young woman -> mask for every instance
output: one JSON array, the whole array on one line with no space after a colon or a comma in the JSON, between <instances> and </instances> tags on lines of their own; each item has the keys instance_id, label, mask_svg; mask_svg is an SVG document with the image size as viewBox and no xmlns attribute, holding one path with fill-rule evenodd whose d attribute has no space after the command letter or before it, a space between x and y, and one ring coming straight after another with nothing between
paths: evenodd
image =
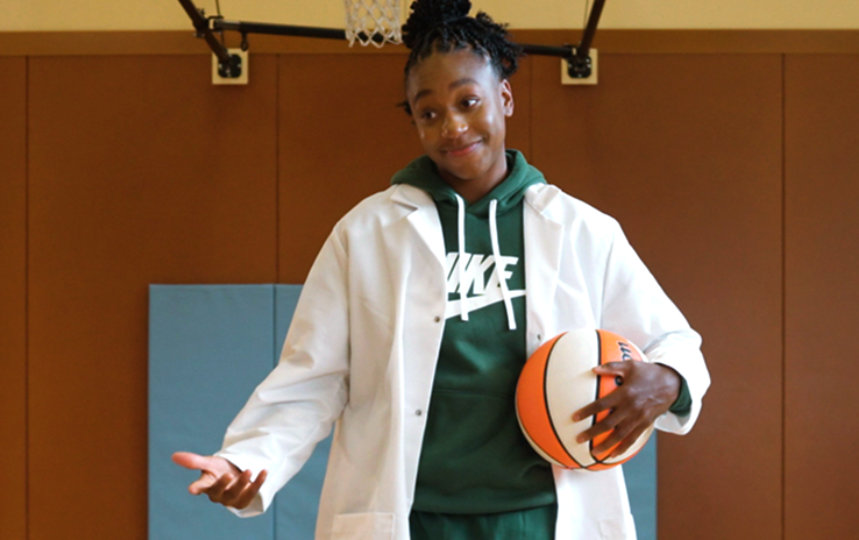
<instances>
[{"instance_id":1,"label":"young woman","mask_svg":"<svg viewBox=\"0 0 859 540\"><path fill-rule=\"evenodd\" d=\"M470 2L418 0L404 29L404 39L411 52L405 71L406 106L426 153L394 176L391 187L361 202L336 225L310 271L278 364L228 429L223 449L213 457L177 452L175 462L203 473L188 489L250 516L266 510L277 490L302 467L315 445L337 424L317 523L317 538L476 539L633 538L635 534L620 467L598 473L553 469L530 449L519 430L512 403L517 376L526 358L544 341L565 330L583 327L610 329L641 345L652 363L622 362L601 368L602 373L622 376L625 384L609 396L571 414L578 419L610 408L608 417L579 436L582 441L614 429L601 447L625 450L649 424L681 434L691 429L710 379L700 352L700 340L630 247L616 221L550 185L520 152L505 148L505 121L515 110L509 78L516 70L519 49L507 40L506 31L483 13L469 18Z\"/></svg>"}]
</instances>

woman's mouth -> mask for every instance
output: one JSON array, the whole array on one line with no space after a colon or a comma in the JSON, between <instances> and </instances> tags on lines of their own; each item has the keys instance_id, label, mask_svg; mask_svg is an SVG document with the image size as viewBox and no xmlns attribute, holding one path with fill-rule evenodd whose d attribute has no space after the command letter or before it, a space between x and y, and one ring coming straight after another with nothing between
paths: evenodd
<instances>
[{"instance_id":1,"label":"woman's mouth","mask_svg":"<svg viewBox=\"0 0 859 540\"><path fill-rule=\"evenodd\" d=\"M468 154L475 150L479 145L481 141L477 141L461 146L450 148L445 148L444 153L452 157L460 157Z\"/></svg>"}]
</instances>

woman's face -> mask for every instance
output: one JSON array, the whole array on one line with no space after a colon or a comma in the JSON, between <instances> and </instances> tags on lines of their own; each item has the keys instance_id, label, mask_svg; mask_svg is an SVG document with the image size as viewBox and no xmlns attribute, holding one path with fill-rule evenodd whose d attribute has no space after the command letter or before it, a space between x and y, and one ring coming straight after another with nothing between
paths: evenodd
<instances>
[{"instance_id":1,"label":"woman's face","mask_svg":"<svg viewBox=\"0 0 859 540\"><path fill-rule=\"evenodd\" d=\"M499 78L486 58L467 48L446 53L435 52L412 67L406 79L406 96L419 137L426 153L436 164L443 179L469 202L474 202L487 193L505 178L507 171L505 151L506 118L513 114L513 97L509 82Z\"/></svg>"}]
</instances>

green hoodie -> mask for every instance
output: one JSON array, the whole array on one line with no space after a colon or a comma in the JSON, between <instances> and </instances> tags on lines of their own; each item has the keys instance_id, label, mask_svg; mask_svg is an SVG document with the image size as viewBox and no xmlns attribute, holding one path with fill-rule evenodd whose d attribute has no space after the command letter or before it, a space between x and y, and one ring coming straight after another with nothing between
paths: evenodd
<instances>
[{"instance_id":1,"label":"green hoodie","mask_svg":"<svg viewBox=\"0 0 859 540\"><path fill-rule=\"evenodd\" d=\"M529 185L546 182L539 171L527 163L520 151L507 151L509 173L506 179L480 200L469 205L439 176L435 164L426 156L417 159L395 175L391 182L413 185L427 191L435 201L443 229L445 244L448 300L445 327L433 387L420 461L413 509L417 511L462 514L505 512L546 505L556 502L551 467L531 449L521 433L515 416L514 399L516 381L527 354L525 339L526 314L524 244L522 216L524 192ZM493 248L491 206L495 206L497 254ZM459 229L459 218L463 218L463 231ZM458 237L464 232L464 246Z\"/></svg>"}]
</instances>

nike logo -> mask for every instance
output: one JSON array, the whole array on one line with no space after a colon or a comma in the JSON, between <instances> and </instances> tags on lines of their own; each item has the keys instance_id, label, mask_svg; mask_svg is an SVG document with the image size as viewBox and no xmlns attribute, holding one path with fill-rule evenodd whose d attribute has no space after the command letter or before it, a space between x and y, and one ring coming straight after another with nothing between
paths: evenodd
<instances>
[{"instance_id":1,"label":"nike logo","mask_svg":"<svg viewBox=\"0 0 859 540\"><path fill-rule=\"evenodd\" d=\"M463 311L463 302L465 302L469 313L496 303L503 302L499 276L506 281L512 276L512 270L519 262L519 257L501 256L497 262L493 256L465 253L463 258L459 261L458 253L448 253L446 260L447 290L449 296L455 294L454 298L448 300L445 313L445 318L460 316ZM510 290L510 299L525 296L525 290ZM461 290L466 297L460 297Z\"/></svg>"}]
</instances>

